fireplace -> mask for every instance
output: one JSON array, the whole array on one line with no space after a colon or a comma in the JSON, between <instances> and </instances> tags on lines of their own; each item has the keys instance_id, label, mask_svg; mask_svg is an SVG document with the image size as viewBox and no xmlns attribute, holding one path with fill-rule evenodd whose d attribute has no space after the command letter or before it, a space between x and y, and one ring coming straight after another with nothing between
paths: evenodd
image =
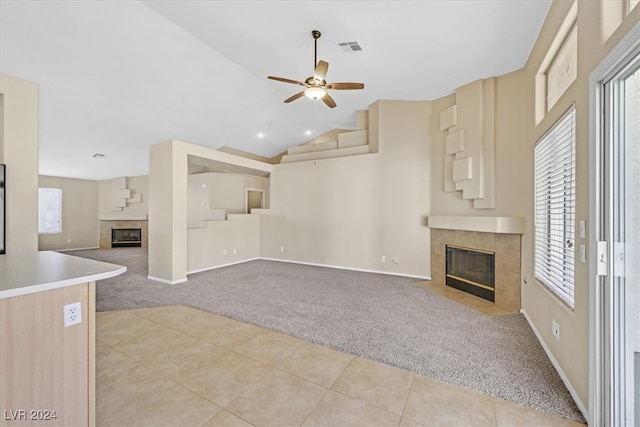
<instances>
[{"instance_id":1,"label":"fireplace","mask_svg":"<svg viewBox=\"0 0 640 427\"><path fill-rule=\"evenodd\" d=\"M493 252L456 246L446 245L446 285L474 295L492 302L495 302L495 253Z\"/></svg>"},{"instance_id":2,"label":"fireplace","mask_svg":"<svg viewBox=\"0 0 640 427\"><path fill-rule=\"evenodd\" d=\"M139 228L111 228L111 248L124 247L142 247L142 230Z\"/></svg>"}]
</instances>

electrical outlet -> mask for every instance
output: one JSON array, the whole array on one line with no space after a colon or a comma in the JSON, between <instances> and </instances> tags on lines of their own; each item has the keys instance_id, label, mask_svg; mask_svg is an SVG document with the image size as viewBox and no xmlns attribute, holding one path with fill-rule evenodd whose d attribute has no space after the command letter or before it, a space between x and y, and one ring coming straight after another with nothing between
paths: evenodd
<instances>
[{"instance_id":1,"label":"electrical outlet","mask_svg":"<svg viewBox=\"0 0 640 427\"><path fill-rule=\"evenodd\" d=\"M393 263L397 265L398 263L398 257L393 257Z\"/></svg>"},{"instance_id":2,"label":"electrical outlet","mask_svg":"<svg viewBox=\"0 0 640 427\"><path fill-rule=\"evenodd\" d=\"M552 319L552 332L556 339L559 340L560 338L560 329L559 325L556 321Z\"/></svg>"},{"instance_id":3,"label":"electrical outlet","mask_svg":"<svg viewBox=\"0 0 640 427\"><path fill-rule=\"evenodd\" d=\"M67 242L69 245L72 241L73 240L69 238L68 240L67 238Z\"/></svg>"},{"instance_id":4,"label":"electrical outlet","mask_svg":"<svg viewBox=\"0 0 640 427\"><path fill-rule=\"evenodd\" d=\"M381 262L384 263L386 262L386 258L383 254L381 257Z\"/></svg>"},{"instance_id":5,"label":"electrical outlet","mask_svg":"<svg viewBox=\"0 0 640 427\"><path fill-rule=\"evenodd\" d=\"M284 252L285 250L284 246L281 246L280 248L280 252Z\"/></svg>"},{"instance_id":6,"label":"electrical outlet","mask_svg":"<svg viewBox=\"0 0 640 427\"><path fill-rule=\"evenodd\" d=\"M223 255L226 256L227 255L227 251L225 248L223 251Z\"/></svg>"},{"instance_id":7,"label":"electrical outlet","mask_svg":"<svg viewBox=\"0 0 640 427\"><path fill-rule=\"evenodd\" d=\"M63 306L64 318L64 327L68 327L82 322L82 316L81 303L79 302L69 304Z\"/></svg>"},{"instance_id":8,"label":"electrical outlet","mask_svg":"<svg viewBox=\"0 0 640 427\"><path fill-rule=\"evenodd\" d=\"M237 250L235 247L233 250L233 254L237 254Z\"/></svg>"}]
</instances>

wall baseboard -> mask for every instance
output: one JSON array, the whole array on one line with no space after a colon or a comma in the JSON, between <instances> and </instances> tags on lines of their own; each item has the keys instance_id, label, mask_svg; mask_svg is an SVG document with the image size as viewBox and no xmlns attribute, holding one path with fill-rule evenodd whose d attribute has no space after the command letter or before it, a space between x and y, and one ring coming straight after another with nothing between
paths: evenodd
<instances>
[{"instance_id":1,"label":"wall baseboard","mask_svg":"<svg viewBox=\"0 0 640 427\"><path fill-rule=\"evenodd\" d=\"M531 328L554 367L558 373L585 419L589 421L589 413L566 375L553 355L535 326L532 320L524 309L519 310L523 315Z\"/></svg>"},{"instance_id":2,"label":"wall baseboard","mask_svg":"<svg viewBox=\"0 0 640 427\"><path fill-rule=\"evenodd\" d=\"M270 261L275 261L279 262L290 263L313 266L331 268L352 271L371 273L412 278L424 280L431 280L431 276L426 276L406 274L401 273L357 268L324 264L290 260L286 259L268 258L261 257L257 259L260 259Z\"/></svg>"},{"instance_id":3,"label":"wall baseboard","mask_svg":"<svg viewBox=\"0 0 640 427\"><path fill-rule=\"evenodd\" d=\"M64 252L82 250L88 250L99 249L98 245L94 247L87 247L75 248L57 249L56 249L52 251L59 252Z\"/></svg>"},{"instance_id":4,"label":"wall baseboard","mask_svg":"<svg viewBox=\"0 0 640 427\"><path fill-rule=\"evenodd\" d=\"M198 273L212 270L229 266L240 264L251 261L256 260L262 259L263 258L256 257L255 258L251 258L237 261L229 263L218 265L201 269L190 271L187 272L187 275L194 274Z\"/></svg>"},{"instance_id":5,"label":"wall baseboard","mask_svg":"<svg viewBox=\"0 0 640 427\"><path fill-rule=\"evenodd\" d=\"M147 279L165 284L172 285L174 285L182 283L187 282L187 278L174 281L170 281L165 279L158 278L153 276L147 276Z\"/></svg>"}]
</instances>

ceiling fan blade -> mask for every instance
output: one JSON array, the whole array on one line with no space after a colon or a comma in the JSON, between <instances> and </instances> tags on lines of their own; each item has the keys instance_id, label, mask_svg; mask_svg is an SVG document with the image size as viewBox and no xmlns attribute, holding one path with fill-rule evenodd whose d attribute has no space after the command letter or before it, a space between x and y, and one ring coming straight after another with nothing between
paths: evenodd
<instances>
[{"instance_id":1,"label":"ceiling fan blade","mask_svg":"<svg viewBox=\"0 0 640 427\"><path fill-rule=\"evenodd\" d=\"M272 76L268 76L268 79L294 84L303 86L307 86L306 84L299 81L290 79Z\"/></svg>"},{"instance_id":2,"label":"ceiling fan blade","mask_svg":"<svg viewBox=\"0 0 640 427\"><path fill-rule=\"evenodd\" d=\"M327 61L320 60L316 66L315 69L314 74L314 78L318 81L323 81L325 77L328 70L329 65Z\"/></svg>"},{"instance_id":3,"label":"ceiling fan blade","mask_svg":"<svg viewBox=\"0 0 640 427\"><path fill-rule=\"evenodd\" d=\"M302 92L297 93L290 97L285 100L284 103L289 103L303 96L304 95L304 91L300 91Z\"/></svg>"},{"instance_id":4,"label":"ceiling fan blade","mask_svg":"<svg viewBox=\"0 0 640 427\"><path fill-rule=\"evenodd\" d=\"M363 83L348 82L342 82L340 83L330 83L323 86L324 89L339 90L352 90L361 89L365 88Z\"/></svg>"},{"instance_id":5,"label":"ceiling fan blade","mask_svg":"<svg viewBox=\"0 0 640 427\"><path fill-rule=\"evenodd\" d=\"M328 106L331 108L335 108L336 106L336 104L333 98L327 93L322 97L322 101Z\"/></svg>"}]
</instances>

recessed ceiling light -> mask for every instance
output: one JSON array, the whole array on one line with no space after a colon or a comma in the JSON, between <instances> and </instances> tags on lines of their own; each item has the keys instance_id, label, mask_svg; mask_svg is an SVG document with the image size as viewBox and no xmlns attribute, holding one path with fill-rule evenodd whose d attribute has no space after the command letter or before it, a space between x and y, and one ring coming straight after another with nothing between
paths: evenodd
<instances>
[{"instance_id":1,"label":"recessed ceiling light","mask_svg":"<svg viewBox=\"0 0 640 427\"><path fill-rule=\"evenodd\" d=\"M265 134L261 132L257 134L257 137L260 138L264 138L265 136Z\"/></svg>"},{"instance_id":2,"label":"recessed ceiling light","mask_svg":"<svg viewBox=\"0 0 640 427\"><path fill-rule=\"evenodd\" d=\"M91 156L94 158L98 158L101 159L105 157L105 155L100 153L95 153Z\"/></svg>"},{"instance_id":3,"label":"recessed ceiling light","mask_svg":"<svg viewBox=\"0 0 640 427\"><path fill-rule=\"evenodd\" d=\"M303 133L308 136L312 134L312 131L311 130L307 130Z\"/></svg>"}]
</instances>

